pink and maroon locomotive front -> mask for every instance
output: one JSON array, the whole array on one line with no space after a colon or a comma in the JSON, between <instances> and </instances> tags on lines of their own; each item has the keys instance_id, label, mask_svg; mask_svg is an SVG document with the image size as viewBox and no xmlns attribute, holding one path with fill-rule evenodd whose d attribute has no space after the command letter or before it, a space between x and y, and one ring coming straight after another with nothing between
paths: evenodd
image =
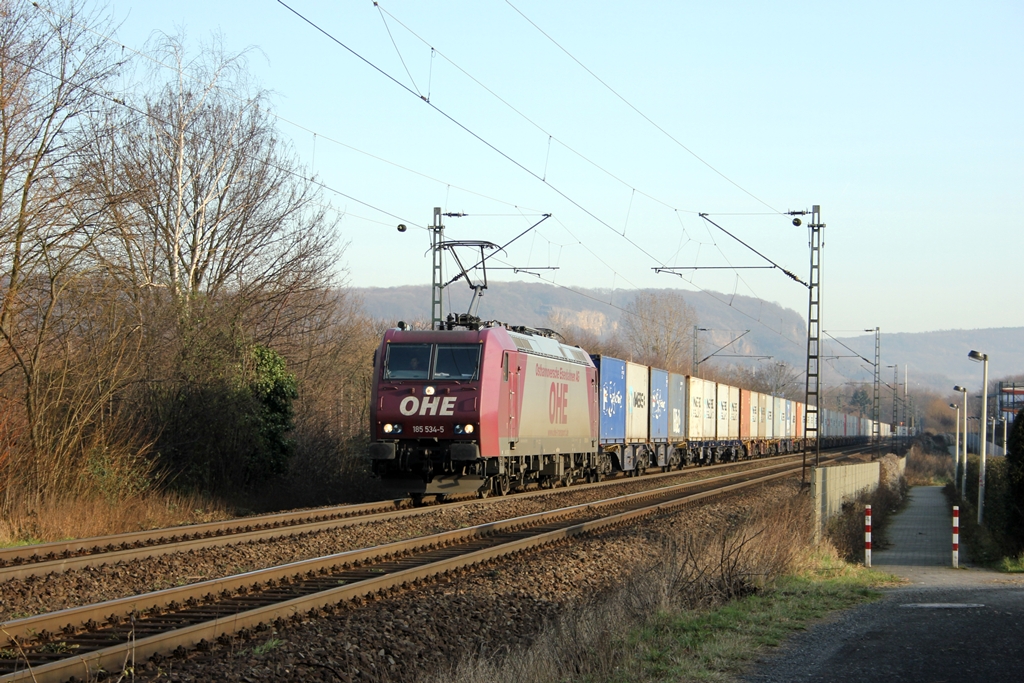
<instances>
[{"instance_id":1,"label":"pink and maroon locomotive front","mask_svg":"<svg viewBox=\"0 0 1024 683\"><path fill-rule=\"evenodd\" d=\"M502 493L529 482L573 475L574 463L592 463L598 446L597 372L588 354L550 339L495 326L478 329L422 330L388 329L375 357L369 454L376 473L386 477L404 479L410 493L441 493L492 490Z\"/></svg>"}]
</instances>

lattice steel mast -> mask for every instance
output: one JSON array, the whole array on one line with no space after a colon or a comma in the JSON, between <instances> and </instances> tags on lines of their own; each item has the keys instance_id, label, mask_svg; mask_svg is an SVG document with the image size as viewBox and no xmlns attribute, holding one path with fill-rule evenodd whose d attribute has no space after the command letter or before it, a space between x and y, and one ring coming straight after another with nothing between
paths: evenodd
<instances>
[{"instance_id":1,"label":"lattice steel mast","mask_svg":"<svg viewBox=\"0 0 1024 683\"><path fill-rule=\"evenodd\" d=\"M818 466L820 459L820 376L821 266L822 230L825 226L820 219L820 205L813 205L809 224L810 270L808 284L809 298L807 355L806 359L805 412L803 466L803 481L806 482L806 470L809 442L813 437L814 465ZM791 215L805 215L807 212L790 212ZM794 222L799 226L799 221L795 218Z\"/></svg>"},{"instance_id":2,"label":"lattice steel mast","mask_svg":"<svg viewBox=\"0 0 1024 683\"><path fill-rule=\"evenodd\" d=\"M433 224L430 228L432 256L433 260L432 279L432 312L431 325L432 329L439 329L444 322L443 305L443 297L444 281L442 267L442 250L444 226L441 221L441 207L434 207L433 214Z\"/></svg>"}]
</instances>

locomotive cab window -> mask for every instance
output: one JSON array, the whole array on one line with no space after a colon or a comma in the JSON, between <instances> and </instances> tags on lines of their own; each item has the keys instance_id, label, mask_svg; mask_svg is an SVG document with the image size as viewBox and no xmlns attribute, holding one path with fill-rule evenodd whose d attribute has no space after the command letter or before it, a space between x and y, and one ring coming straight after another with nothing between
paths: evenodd
<instances>
[{"instance_id":1,"label":"locomotive cab window","mask_svg":"<svg viewBox=\"0 0 1024 683\"><path fill-rule=\"evenodd\" d=\"M388 344L384 375L384 379L417 379L424 380L428 379L432 344Z\"/></svg>"},{"instance_id":2,"label":"locomotive cab window","mask_svg":"<svg viewBox=\"0 0 1024 683\"><path fill-rule=\"evenodd\" d=\"M480 345L457 345L437 344L433 374L433 379L464 380L471 380L476 376L478 368L480 355Z\"/></svg>"}]
</instances>

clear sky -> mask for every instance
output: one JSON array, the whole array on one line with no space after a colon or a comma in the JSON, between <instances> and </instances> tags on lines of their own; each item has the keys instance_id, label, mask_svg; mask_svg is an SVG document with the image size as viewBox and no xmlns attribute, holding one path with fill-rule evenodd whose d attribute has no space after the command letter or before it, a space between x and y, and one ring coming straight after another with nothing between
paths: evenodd
<instances>
[{"instance_id":1,"label":"clear sky","mask_svg":"<svg viewBox=\"0 0 1024 683\"><path fill-rule=\"evenodd\" d=\"M525 274L494 270L491 280L541 278L571 287L674 287L753 295L806 313L807 291L777 270L704 270L678 277L653 272L655 266L755 266L766 262L699 218L699 211L804 280L808 270L807 231L778 212L821 205L825 228L823 328L835 331L881 327L883 333L1024 325L1024 307L1019 303L1024 213L1024 40L1024 5L1018 2L819 3L472 0L443 2L287 0L289 5L388 75L394 82L275 1L116 0L110 5L122 44L138 49L157 31L186 31L194 45L219 31L229 51L254 47L249 66L273 95L282 133L292 140L296 153L331 190L325 195L343 214L347 280L358 287L430 283L427 232L434 205L470 216L446 220L448 238L507 242L548 212L554 216L491 261L519 267L559 267Z\"/></svg>"}]
</instances>

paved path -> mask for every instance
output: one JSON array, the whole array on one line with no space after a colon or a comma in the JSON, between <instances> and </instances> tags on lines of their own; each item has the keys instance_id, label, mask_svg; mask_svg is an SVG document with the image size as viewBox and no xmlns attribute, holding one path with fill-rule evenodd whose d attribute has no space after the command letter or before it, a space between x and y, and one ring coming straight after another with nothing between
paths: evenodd
<instances>
[{"instance_id":1,"label":"paved path","mask_svg":"<svg viewBox=\"0 0 1024 683\"><path fill-rule=\"evenodd\" d=\"M741 679L750 683L877 681L896 682L983 682L1024 680L1024 651L1020 646L1020 634L1024 632L1024 577L964 566L963 555L959 571L951 568L951 517L940 487L914 487L908 508L895 517L886 533L892 547L873 553L873 567L908 580L904 586L886 590L884 599L840 613L792 638Z\"/></svg>"},{"instance_id":2,"label":"paved path","mask_svg":"<svg viewBox=\"0 0 1024 683\"><path fill-rule=\"evenodd\" d=\"M907 508L892 519L886 532L886 538L890 545L887 549L873 551L872 556L872 567L905 577L915 569L930 567L952 567L952 520L946 499L940 486L919 486L911 489Z\"/></svg>"}]
</instances>

